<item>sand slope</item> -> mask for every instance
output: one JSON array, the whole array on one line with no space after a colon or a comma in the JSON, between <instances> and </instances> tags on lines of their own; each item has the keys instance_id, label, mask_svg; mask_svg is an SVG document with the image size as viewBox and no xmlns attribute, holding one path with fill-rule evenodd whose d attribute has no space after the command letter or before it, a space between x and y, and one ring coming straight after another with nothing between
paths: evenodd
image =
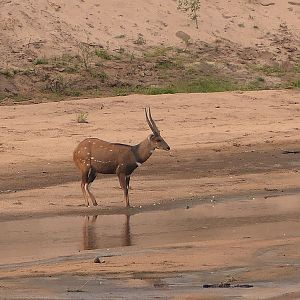
<instances>
[{"instance_id":1,"label":"sand slope","mask_svg":"<svg viewBox=\"0 0 300 300\"><path fill-rule=\"evenodd\" d=\"M274 52L279 55L292 53L299 46L300 8L298 1L290 2L277 0L271 1L201 1L201 7L199 11L199 30L184 12L178 11L176 1L150 0L152 1L135 0L128 2L117 0L105 0L100 2L95 0L68 2L56 0L47 0L38 1L22 0L10 1L6 0L1 2L0 15L1 19L0 26L1 33L0 53L5 58L1 63L1 67L14 66L24 64L30 58L30 54L47 57L71 51L76 52L78 42L86 42L107 47L113 50L123 47L127 50L141 49L145 46L157 45L174 46L183 46L183 42L176 32L181 31L189 35L192 41L203 41L212 42L219 39L225 39L245 47L254 47L261 50Z\"/></svg>"}]
</instances>

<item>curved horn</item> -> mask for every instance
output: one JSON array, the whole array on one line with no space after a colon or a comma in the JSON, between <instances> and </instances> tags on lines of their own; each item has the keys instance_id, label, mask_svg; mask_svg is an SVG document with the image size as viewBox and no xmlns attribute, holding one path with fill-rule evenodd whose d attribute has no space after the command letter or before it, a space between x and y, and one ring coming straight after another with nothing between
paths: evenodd
<instances>
[{"instance_id":1,"label":"curved horn","mask_svg":"<svg viewBox=\"0 0 300 300\"><path fill-rule=\"evenodd\" d=\"M155 122L152 117L150 107L149 110L149 114L150 120L152 124L153 128L155 132L155 133L159 135L160 133L159 129L158 128L155 123Z\"/></svg>"},{"instance_id":2,"label":"curved horn","mask_svg":"<svg viewBox=\"0 0 300 300\"><path fill-rule=\"evenodd\" d=\"M152 124L149 119L147 112L147 108L145 108L145 114L147 122L150 128L153 133L154 135L155 133L155 131Z\"/></svg>"}]
</instances>

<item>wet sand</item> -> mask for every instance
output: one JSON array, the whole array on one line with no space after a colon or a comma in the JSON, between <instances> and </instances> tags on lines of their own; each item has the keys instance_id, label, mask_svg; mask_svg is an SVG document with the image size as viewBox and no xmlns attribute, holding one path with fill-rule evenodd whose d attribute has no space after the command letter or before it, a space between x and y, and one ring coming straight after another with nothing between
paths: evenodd
<instances>
[{"instance_id":1,"label":"wet sand","mask_svg":"<svg viewBox=\"0 0 300 300\"><path fill-rule=\"evenodd\" d=\"M293 227L297 227L299 222L299 213L300 209L299 194L284 196L279 195L268 198L261 197L250 199L237 198L233 200L215 198L205 204L197 199L190 201L188 205L181 205L176 208L143 212L138 212L134 214L120 214L81 216L51 217L27 219L1 222L0 235L2 236L0 251L0 264L23 262L34 260L54 258L58 256L64 256L87 250L114 248L129 246L151 247L175 243L179 241L183 243L215 240L243 238L263 238L268 235L270 239L283 238L287 235L291 236ZM258 224L259 219L264 225Z\"/></svg>"},{"instance_id":2,"label":"wet sand","mask_svg":"<svg viewBox=\"0 0 300 300\"><path fill-rule=\"evenodd\" d=\"M102 99L94 99L1 108L0 115L4 121L1 134L0 189L1 217L0 294L9 299L39 298L54 299L136 299L156 297L182 299L230 299L236 297L250 299L298 299L300 290L299 271L299 167L300 163L299 144L299 93L292 91L266 91L264 92L149 96L136 96ZM79 175L71 160L72 149L83 137L96 136L108 140L134 144L148 135L142 108L151 104L154 117L172 149L170 153L157 151L133 176L130 193L132 209L125 209L122 202L122 193L114 176L101 177L92 185L100 207L84 208L79 183ZM226 282L233 284L251 284L254 288L202 289L203 284L217 284ZM89 124L76 124L76 114L81 111L89 111ZM99 255L106 263L97 264L92 261ZM188 105L181 104L184 97L190 100ZM130 112L123 113L130 103ZM104 109L100 109L100 102L104 104Z\"/></svg>"},{"instance_id":3,"label":"wet sand","mask_svg":"<svg viewBox=\"0 0 300 300\"><path fill-rule=\"evenodd\" d=\"M29 299L34 296L43 297L54 294L53 299L96 298L110 299L123 298L132 299L162 297L181 299L204 299L209 296L213 299L230 299L238 296L244 299L269 299L282 294L290 294L292 299L296 299L300 292L299 272L300 264L299 248L300 244L300 236L296 229L300 224L299 194L266 198L261 196L254 199L216 199L207 203L193 201L189 207L150 212L143 212L130 216L111 215L107 216L39 218L32 220L21 220L10 226L12 221L4 222L1 231L1 237L6 231L7 235L2 242L0 254L1 262L1 289L5 297L18 298L18 291L25 289ZM231 284L231 288L203 289L204 284L216 284ZM101 263L94 263L94 257L99 257ZM8 241L14 235L20 238ZM45 241L42 236L49 237Z\"/></svg>"}]
</instances>

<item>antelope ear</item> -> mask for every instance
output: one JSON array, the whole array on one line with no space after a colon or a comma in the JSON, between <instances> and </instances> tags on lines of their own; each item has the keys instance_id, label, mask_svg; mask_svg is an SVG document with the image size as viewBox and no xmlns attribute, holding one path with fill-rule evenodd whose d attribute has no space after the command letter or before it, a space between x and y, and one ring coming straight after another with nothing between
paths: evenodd
<instances>
[{"instance_id":1,"label":"antelope ear","mask_svg":"<svg viewBox=\"0 0 300 300\"><path fill-rule=\"evenodd\" d=\"M150 134L148 137L148 141L152 141L154 139L155 135L154 134Z\"/></svg>"}]
</instances>

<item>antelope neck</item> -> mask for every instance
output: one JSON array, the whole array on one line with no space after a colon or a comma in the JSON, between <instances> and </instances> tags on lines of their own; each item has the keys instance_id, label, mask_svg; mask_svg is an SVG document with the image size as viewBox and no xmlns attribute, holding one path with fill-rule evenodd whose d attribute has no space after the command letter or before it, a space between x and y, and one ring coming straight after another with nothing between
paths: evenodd
<instances>
[{"instance_id":1,"label":"antelope neck","mask_svg":"<svg viewBox=\"0 0 300 300\"><path fill-rule=\"evenodd\" d=\"M135 155L136 161L139 164L141 164L145 162L152 154L155 149L152 146L151 148L150 136L137 145L133 146L133 151Z\"/></svg>"}]
</instances>

